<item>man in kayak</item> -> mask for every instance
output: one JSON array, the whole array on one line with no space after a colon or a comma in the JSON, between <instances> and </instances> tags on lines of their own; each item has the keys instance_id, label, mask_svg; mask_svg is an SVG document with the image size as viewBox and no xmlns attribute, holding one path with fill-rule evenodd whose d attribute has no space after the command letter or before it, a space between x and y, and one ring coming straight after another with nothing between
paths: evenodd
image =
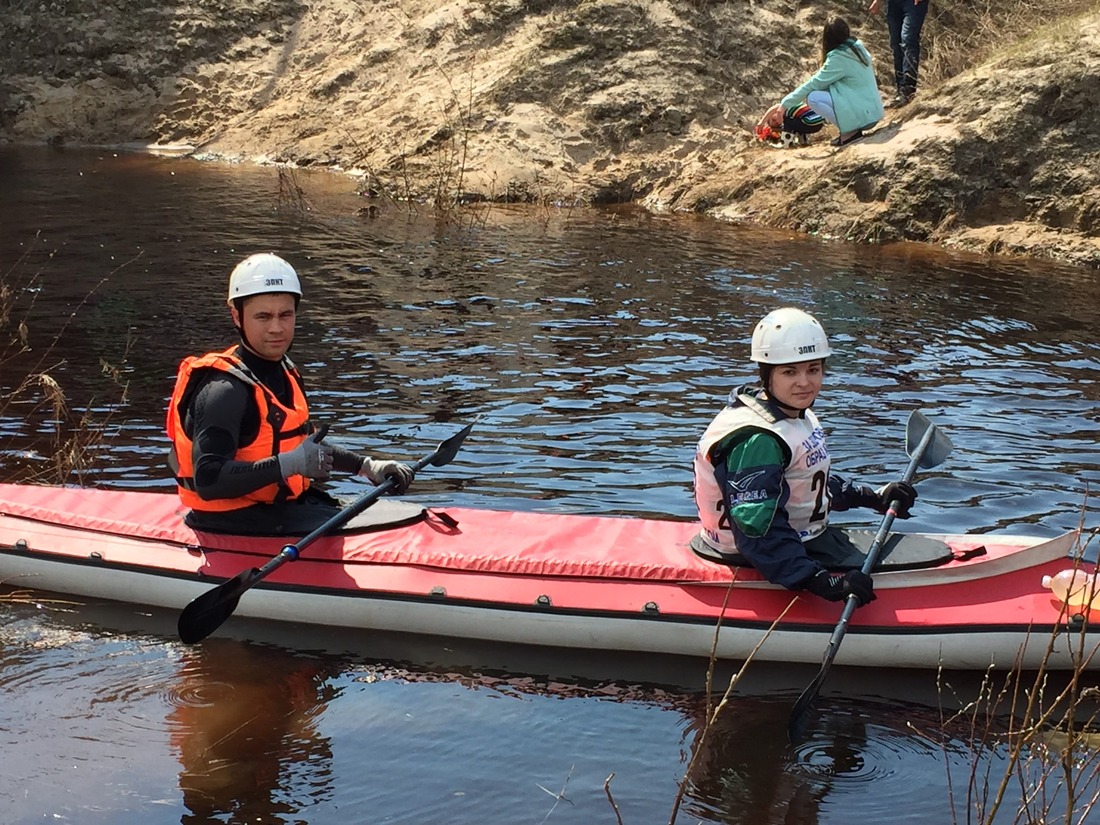
<instances>
[{"instance_id":1,"label":"man in kayak","mask_svg":"<svg viewBox=\"0 0 1100 825\"><path fill-rule=\"evenodd\" d=\"M407 464L363 456L323 440L326 428L316 432L311 422L301 375L286 354L294 339L296 312L302 293L299 277L291 264L273 254L261 252L240 262L230 274L227 304L241 342L225 350L182 361L168 410L167 429L174 446L170 460L183 504L191 509L184 520L195 529L258 535L306 535L340 510L340 502L310 484L335 472L357 474L376 484L392 476L396 494L405 493L415 473Z\"/></svg>"},{"instance_id":2,"label":"man in kayak","mask_svg":"<svg viewBox=\"0 0 1100 825\"><path fill-rule=\"evenodd\" d=\"M837 573L826 569L859 552L845 532L828 523L830 510L844 511L854 507L870 507L883 514L893 498L899 501L898 518L908 518L917 493L908 482L893 482L878 490L855 485L830 472L830 460L823 430L811 408L822 388L826 359L832 354L827 337L819 322L806 312L791 307L774 310L758 323L752 338L751 359L758 363L762 387L745 386L732 391L727 405L710 424L698 444L694 462L695 494L703 529L693 544L705 556L736 564L748 562L770 581L793 590L805 590L831 601L840 601L855 593L861 606L875 599L871 578L857 569Z\"/></svg>"}]
</instances>

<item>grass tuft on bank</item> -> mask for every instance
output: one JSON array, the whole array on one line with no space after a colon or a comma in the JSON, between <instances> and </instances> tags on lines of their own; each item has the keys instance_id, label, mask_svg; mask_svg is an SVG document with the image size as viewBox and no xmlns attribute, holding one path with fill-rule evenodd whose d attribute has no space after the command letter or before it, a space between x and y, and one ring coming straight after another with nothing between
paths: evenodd
<instances>
[{"instance_id":1,"label":"grass tuft on bank","mask_svg":"<svg viewBox=\"0 0 1100 825\"><path fill-rule=\"evenodd\" d=\"M0 274L0 472L0 480L8 483L87 484L110 421L127 400L128 389L124 357L122 365L99 361L105 390L114 400L106 405L92 397L82 403L71 398L58 377L67 363L58 353L59 347L75 318L110 275L103 278L68 315L62 317L58 329L41 331L32 328L31 313L47 284L46 272L54 257L50 252L41 265L32 265L30 250Z\"/></svg>"},{"instance_id":2,"label":"grass tuft on bank","mask_svg":"<svg viewBox=\"0 0 1100 825\"><path fill-rule=\"evenodd\" d=\"M1100 11L1100 3L1095 0L1015 0L1008 2L993 0L933 0L923 32L927 35L927 52L921 62L922 84L936 86L996 57L1029 51L1038 43L1061 40L1077 32L1079 20L1082 16Z\"/></svg>"}]
</instances>

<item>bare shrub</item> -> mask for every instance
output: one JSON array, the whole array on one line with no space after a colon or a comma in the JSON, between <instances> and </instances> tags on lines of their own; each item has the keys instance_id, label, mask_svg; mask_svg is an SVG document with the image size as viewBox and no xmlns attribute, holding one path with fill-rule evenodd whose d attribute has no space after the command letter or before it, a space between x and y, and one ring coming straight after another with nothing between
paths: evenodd
<instances>
[{"instance_id":1,"label":"bare shrub","mask_svg":"<svg viewBox=\"0 0 1100 825\"><path fill-rule=\"evenodd\" d=\"M0 383L0 419L19 419L22 423L19 430L39 434L30 438L34 449L15 449L0 442L0 470L5 481L53 484L82 483L86 480L114 412L127 400L128 384L124 377L125 353L120 366L101 360L100 367L116 400L103 407L90 398L87 404L74 407L61 384L54 376L66 363L55 354L63 336L75 317L110 276L103 277L64 320L48 345L37 351L31 347L31 330L28 321L44 281L39 272L26 275L27 259L26 253L8 270L0 273L0 362L6 382ZM113 270L118 271L134 259Z\"/></svg>"}]
</instances>

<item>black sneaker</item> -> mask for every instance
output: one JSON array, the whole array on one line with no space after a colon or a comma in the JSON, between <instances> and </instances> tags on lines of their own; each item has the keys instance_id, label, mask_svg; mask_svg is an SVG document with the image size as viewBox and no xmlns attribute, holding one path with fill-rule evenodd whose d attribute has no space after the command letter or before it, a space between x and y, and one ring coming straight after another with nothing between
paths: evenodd
<instances>
[{"instance_id":1,"label":"black sneaker","mask_svg":"<svg viewBox=\"0 0 1100 825\"><path fill-rule=\"evenodd\" d=\"M900 89L892 99L884 103L884 108L900 108L908 104L912 99L916 92L908 92Z\"/></svg>"},{"instance_id":2,"label":"black sneaker","mask_svg":"<svg viewBox=\"0 0 1100 825\"><path fill-rule=\"evenodd\" d=\"M856 130L846 135L841 135L831 141L830 145L834 147L842 147L863 138L864 134L862 130Z\"/></svg>"}]
</instances>

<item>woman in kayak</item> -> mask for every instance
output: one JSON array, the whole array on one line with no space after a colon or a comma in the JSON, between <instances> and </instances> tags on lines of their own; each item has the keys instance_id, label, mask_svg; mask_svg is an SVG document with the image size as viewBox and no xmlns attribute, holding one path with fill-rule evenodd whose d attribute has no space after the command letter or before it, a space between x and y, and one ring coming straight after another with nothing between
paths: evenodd
<instances>
[{"instance_id":1,"label":"woman in kayak","mask_svg":"<svg viewBox=\"0 0 1100 825\"><path fill-rule=\"evenodd\" d=\"M702 529L693 545L710 557L733 563L748 562L770 581L793 590L805 590L833 602L855 593L861 606L875 599L871 578L857 569L832 573L828 568L859 552L845 532L828 524L830 510L844 511L854 507L869 507L884 514L891 500L899 501L897 516L905 519L918 494L909 482L892 482L879 490L855 485L830 472L830 458L822 428L811 408L821 391L826 359L832 354L827 337L817 319L798 309L789 307L772 311L754 328L750 358L758 364L761 384L734 389L726 406L709 425L698 445L694 461L695 491Z\"/></svg>"},{"instance_id":2,"label":"woman in kayak","mask_svg":"<svg viewBox=\"0 0 1100 825\"><path fill-rule=\"evenodd\" d=\"M181 500L190 510L185 519L190 527L221 532L274 535L306 535L340 510L340 502L312 486L311 481L327 478L332 471L360 475L377 484L387 477L395 478L397 494L405 493L415 474L410 466L394 461L372 459L324 441L324 428L318 433L311 423L301 375L286 354L294 339L296 312L302 293L299 276L289 263L272 253L254 254L237 265L230 276L227 303L241 342L224 351L182 361L168 412L167 430L174 446L170 460Z\"/></svg>"}]
</instances>

